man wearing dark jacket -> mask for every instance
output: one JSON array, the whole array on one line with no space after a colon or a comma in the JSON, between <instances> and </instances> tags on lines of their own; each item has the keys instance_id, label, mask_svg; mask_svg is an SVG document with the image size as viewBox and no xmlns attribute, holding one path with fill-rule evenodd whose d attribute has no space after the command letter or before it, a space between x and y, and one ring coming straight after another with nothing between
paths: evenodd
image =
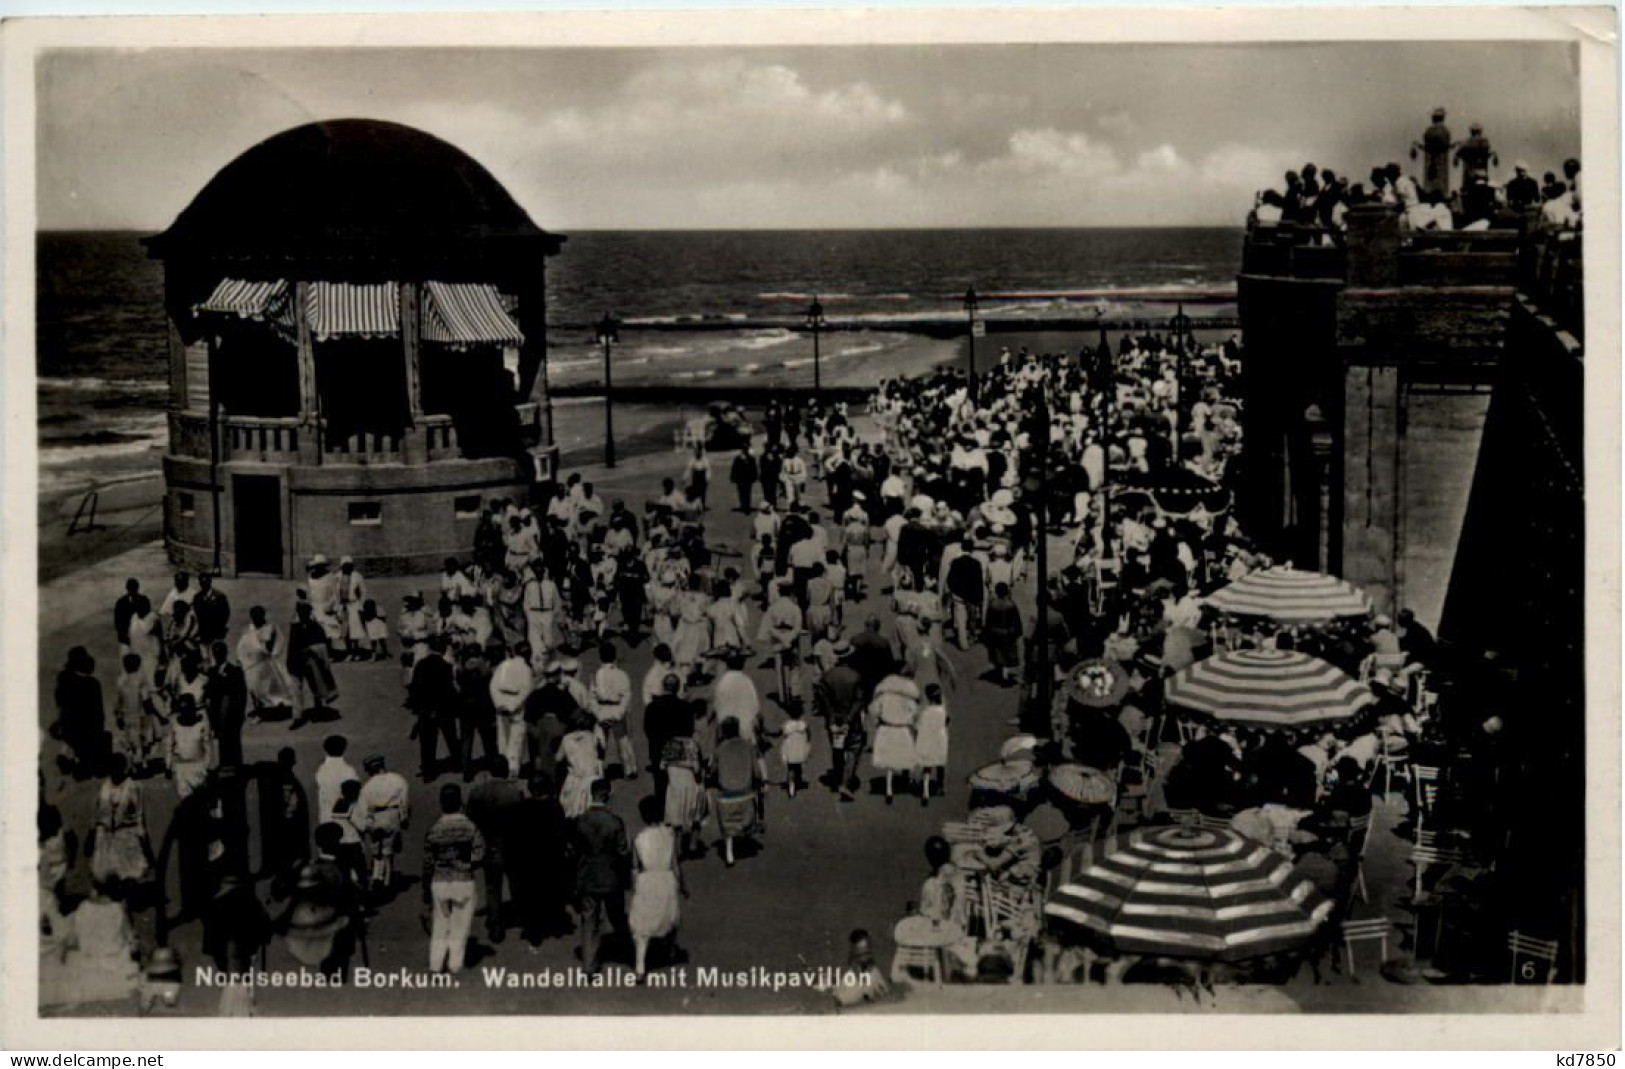
<instances>
[{"instance_id":1,"label":"man wearing dark jacket","mask_svg":"<svg viewBox=\"0 0 1625 1069\"><path fill-rule=\"evenodd\" d=\"M659 763L666 744L669 740L679 738L692 738L695 730L695 713L693 704L680 695L681 681L675 673L662 680L662 692L648 703L644 713L644 727L650 764L655 776L655 792L658 797L664 797L666 780Z\"/></svg>"},{"instance_id":2,"label":"man wearing dark jacket","mask_svg":"<svg viewBox=\"0 0 1625 1069\"><path fill-rule=\"evenodd\" d=\"M484 880L487 935L494 944L502 942L506 929L503 911L503 884L511 854L521 845L522 828L517 821L523 810L524 795L517 780L509 778L510 771L505 756L498 754L484 758L481 770L467 798L466 812L485 840ZM514 881L510 880L517 901L520 889Z\"/></svg>"},{"instance_id":3,"label":"man wearing dark jacket","mask_svg":"<svg viewBox=\"0 0 1625 1069\"><path fill-rule=\"evenodd\" d=\"M881 680L894 671L896 664L890 644L881 633L881 622L877 616L872 615L867 618L864 631L858 634L851 642L852 651L850 664L862 681L862 690L865 702Z\"/></svg>"},{"instance_id":4,"label":"man wearing dark jacket","mask_svg":"<svg viewBox=\"0 0 1625 1069\"><path fill-rule=\"evenodd\" d=\"M968 536L962 543L962 552L949 563L946 583L952 606L952 622L955 644L962 650L968 649L973 637L973 625L982 619L985 580L982 562L973 552L974 544Z\"/></svg>"},{"instance_id":5,"label":"man wearing dark jacket","mask_svg":"<svg viewBox=\"0 0 1625 1069\"><path fill-rule=\"evenodd\" d=\"M840 792L843 801L852 801L858 782L856 770L865 742L862 713L865 705L863 679L851 663L854 658L853 644L841 639L833 647L838 662L818 680L814 687L815 712L824 717L828 728L832 763L830 788Z\"/></svg>"},{"instance_id":6,"label":"man wearing dark jacket","mask_svg":"<svg viewBox=\"0 0 1625 1069\"><path fill-rule=\"evenodd\" d=\"M598 779L591 786L591 805L587 812L576 819L575 836L578 853L576 888L580 918L580 960L589 973L595 975L601 970L605 925L623 947L629 940L624 893L630 881L631 852L624 822L608 809L611 791L608 780Z\"/></svg>"},{"instance_id":7,"label":"man wearing dark jacket","mask_svg":"<svg viewBox=\"0 0 1625 1069\"><path fill-rule=\"evenodd\" d=\"M448 759L455 767L461 763L457 734L456 721L461 702L455 685L453 668L445 658L446 642L442 635L429 638L429 652L414 668L408 691L407 705L417 717L415 730L420 746L420 762L419 775L428 783L436 777L438 741L442 735L446 742Z\"/></svg>"},{"instance_id":8,"label":"man wearing dark jacket","mask_svg":"<svg viewBox=\"0 0 1625 1069\"><path fill-rule=\"evenodd\" d=\"M241 738L247 710L248 698L245 675L240 666L230 661L227 644L223 641L214 641L209 649L213 660L205 685L205 705L209 722L217 741L219 765L223 767L239 766L244 762Z\"/></svg>"},{"instance_id":9,"label":"man wearing dark jacket","mask_svg":"<svg viewBox=\"0 0 1625 1069\"><path fill-rule=\"evenodd\" d=\"M736 488L739 504L739 511L748 514L751 508L752 489L758 478L758 468L757 463L748 446L739 450L731 464L730 473L730 480Z\"/></svg>"}]
</instances>

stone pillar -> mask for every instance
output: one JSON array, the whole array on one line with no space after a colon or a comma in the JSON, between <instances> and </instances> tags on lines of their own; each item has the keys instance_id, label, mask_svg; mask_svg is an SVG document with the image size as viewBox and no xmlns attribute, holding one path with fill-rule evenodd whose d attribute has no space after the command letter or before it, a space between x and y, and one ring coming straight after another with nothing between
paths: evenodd
<instances>
[{"instance_id":1,"label":"stone pillar","mask_svg":"<svg viewBox=\"0 0 1625 1069\"><path fill-rule=\"evenodd\" d=\"M1403 393L1400 367L1393 365L1350 365L1344 377L1342 576L1370 594L1380 611L1391 612L1400 604L1402 577L1399 555L1402 544L1403 460Z\"/></svg>"},{"instance_id":2,"label":"stone pillar","mask_svg":"<svg viewBox=\"0 0 1625 1069\"><path fill-rule=\"evenodd\" d=\"M548 378L548 352L545 265L544 259L536 277L520 288L517 294L519 325L524 338L520 351L518 388L520 397L536 404L539 436L539 445L536 451L538 465L545 465L545 474L550 477L556 466L557 450L554 433Z\"/></svg>"},{"instance_id":3,"label":"stone pillar","mask_svg":"<svg viewBox=\"0 0 1625 1069\"><path fill-rule=\"evenodd\" d=\"M1360 205L1349 208L1346 217L1347 285L1358 287L1391 287L1400 285L1399 261L1400 239L1400 216L1397 208L1385 205Z\"/></svg>"},{"instance_id":4,"label":"stone pillar","mask_svg":"<svg viewBox=\"0 0 1625 1069\"><path fill-rule=\"evenodd\" d=\"M187 348L173 312L166 319L166 327L171 411L184 412L189 406L189 394L187 376Z\"/></svg>"},{"instance_id":5,"label":"stone pillar","mask_svg":"<svg viewBox=\"0 0 1625 1069\"><path fill-rule=\"evenodd\" d=\"M405 379L407 398L407 420L402 442L403 461L408 464L420 464L428 461L428 451L422 421L423 410L421 392L421 314L422 292L421 283L414 281L399 283L399 321L405 367Z\"/></svg>"},{"instance_id":6,"label":"stone pillar","mask_svg":"<svg viewBox=\"0 0 1625 1069\"><path fill-rule=\"evenodd\" d=\"M309 321L308 304L310 293L310 282L299 281L294 284L294 307L300 399L300 414L298 455L301 464L320 464L323 452L320 430L319 395L315 366L314 343Z\"/></svg>"}]
</instances>

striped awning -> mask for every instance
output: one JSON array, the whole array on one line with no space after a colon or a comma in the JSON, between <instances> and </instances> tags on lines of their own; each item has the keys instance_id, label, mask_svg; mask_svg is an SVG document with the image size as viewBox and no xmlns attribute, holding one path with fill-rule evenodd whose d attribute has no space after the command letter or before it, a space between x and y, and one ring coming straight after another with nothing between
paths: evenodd
<instances>
[{"instance_id":1,"label":"striped awning","mask_svg":"<svg viewBox=\"0 0 1625 1069\"><path fill-rule=\"evenodd\" d=\"M429 281L424 291L422 336L425 341L461 346L484 344L518 346L523 340L519 328L505 308L501 297L493 286L482 284L458 284Z\"/></svg>"},{"instance_id":2,"label":"striped awning","mask_svg":"<svg viewBox=\"0 0 1625 1069\"><path fill-rule=\"evenodd\" d=\"M205 300L193 306L194 313L227 315L254 321L266 322L285 330L291 330L293 323L290 296L291 288L285 280L255 281L223 279Z\"/></svg>"},{"instance_id":3,"label":"striped awning","mask_svg":"<svg viewBox=\"0 0 1625 1069\"><path fill-rule=\"evenodd\" d=\"M321 341L343 336L386 337L399 334L400 317L399 292L397 283L363 284L313 282L308 286L305 313L315 339Z\"/></svg>"},{"instance_id":4,"label":"striped awning","mask_svg":"<svg viewBox=\"0 0 1625 1069\"><path fill-rule=\"evenodd\" d=\"M1240 650L1212 656L1172 675L1163 686L1166 703L1205 714L1224 722L1262 727L1299 728L1349 719L1376 701L1370 688L1330 663L1296 651L1272 650Z\"/></svg>"},{"instance_id":5,"label":"striped awning","mask_svg":"<svg viewBox=\"0 0 1625 1069\"><path fill-rule=\"evenodd\" d=\"M1340 578L1316 572L1300 571L1287 567L1275 567L1249 574L1227 585L1205 599L1205 604L1220 613L1266 617L1280 622L1303 623L1370 615L1373 607L1370 598L1360 589Z\"/></svg>"},{"instance_id":6,"label":"striped awning","mask_svg":"<svg viewBox=\"0 0 1625 1069\"><path fill-rule=\"evenodd\" d=\"M1308 941L1329 916L1332 906L1285 857L1233 831L1170 826L1137 829L1082 848L1076 875L1057 889L1043 909L1053 931L1081 938L1110 952L1208 960L1238 961L1293 949Z\"/></svg>"}]
</instances>

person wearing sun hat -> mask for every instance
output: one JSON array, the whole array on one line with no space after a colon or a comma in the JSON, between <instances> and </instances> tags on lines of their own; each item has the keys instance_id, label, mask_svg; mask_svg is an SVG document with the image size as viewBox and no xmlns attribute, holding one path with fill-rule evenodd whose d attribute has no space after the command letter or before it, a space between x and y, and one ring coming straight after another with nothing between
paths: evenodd
<instances>
[{"instance_id":1,"label":"person wearing sun hat","mask_svg":"<svg viewBox=\"0 0 1625 1069\"><path fill-rule=\"evenodd\" d=\"M402 834L410 825L411 810L409 783L401 774L388 770L383 754L373 753L363 759L363 769L367 776L356 804L357 819L369 857L369 875L367 887L368 892L386 892L394 882L394 859L402 848Z\"/></svg>"}]
</instances>

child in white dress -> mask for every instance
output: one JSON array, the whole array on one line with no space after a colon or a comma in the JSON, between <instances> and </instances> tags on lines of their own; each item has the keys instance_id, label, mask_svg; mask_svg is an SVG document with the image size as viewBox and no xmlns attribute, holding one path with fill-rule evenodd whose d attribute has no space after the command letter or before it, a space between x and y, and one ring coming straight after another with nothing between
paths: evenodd
<instances>
[{"instance_id":1,"label":"child in white dress","mask_svg":"<svg viewBox=\"0 0 1625 1069\"><path fill-rule=\"evenodd\" d=\"M786 790L792 799L798 791L807 787L803 775L803 767L810 755L810 734L800 706L792 706L787 712L787 717L781 729L780 756L786 768Z\"/></svg>"}]
</instances>

